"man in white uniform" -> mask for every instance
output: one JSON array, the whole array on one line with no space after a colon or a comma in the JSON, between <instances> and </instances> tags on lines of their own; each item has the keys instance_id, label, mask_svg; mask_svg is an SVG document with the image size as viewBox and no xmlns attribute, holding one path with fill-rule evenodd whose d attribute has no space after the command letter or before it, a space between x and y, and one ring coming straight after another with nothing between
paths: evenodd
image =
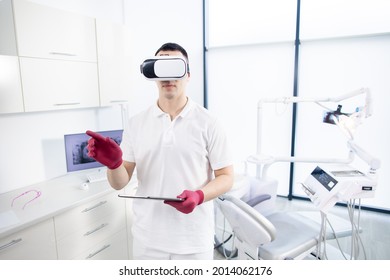
<instances>
[{"instance_id":1,"label":"man in white uniform","mask_svg":"<svg viewBox=\"0 0 390 280\"><path fill-rule=\"evenodd\" d=\"M185 199L179 202L137 199L133 200L134 220L132 228L133 236L133 259L213 259L214 213L212 200L231 189L233 182L233 167L225 134L217 119L205 109L186 96L186 86L190 78L189 71L184 78L179 80L156 81L159 93L158 101L153 106L130 119L128 128L124 132L120 147L113 141L94 132L86 131L91 137L88 144L89 155L108 167L107 175L111 186L118 191L128 184L136 166L138 183L137 195L170 197L175 196ZM188 61L187 53L180 45L173 43L166 43L157 50L155 56L182 56Z\"/></svg>"}]
</instances>

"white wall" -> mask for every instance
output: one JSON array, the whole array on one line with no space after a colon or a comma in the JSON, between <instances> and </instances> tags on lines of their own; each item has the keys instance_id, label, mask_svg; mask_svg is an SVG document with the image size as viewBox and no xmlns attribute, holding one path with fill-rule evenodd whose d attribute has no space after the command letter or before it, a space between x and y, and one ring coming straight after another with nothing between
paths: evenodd
<instances>
[{"instance_id":1,"label":"white wall","mask_svg":"<svg viewBox=\"0 0 390 280\"><path fill-rule=\"evenodd\" d=\"M33 2L78 13L92 17L104 19L117 23L126 23L131 27L134 44L135 59L133 64L129 66L129 77L133 82L132 93L135 101L129 106L131 115L150 105L157 97L157 90L153 83L145 80L139 72L139 66L144 57L153 55L156 49L163 43L167 41L174 41L183 45L187 50L191 59L192 80L189 86L189 95L195 100L202 104L203 100L202 31L202 0L196 0L187 1L173 0L162 1L156 0L140 1L130 0L34 0ZM63 134L83 132L88 129L95 130L108 130L122 128L121 112L118 106L110 108L70 110L48 112L13 114L0 114L0 194L65 174L66 168L63 138Z\"/></svg>"},{"instance_id":2,"label":"white wall","mask_svg":"<svg viewBox=\"0 0 390 280\"><path fill-rule=\"evenodd\" d=\"M186 49L189 56L191 78L188 88L188 95L199 104L203 104L203 33L202 0L167 0L163 1L153 0L145 0L141 1L133 0L124 0L124 7L125 21L126 25L134 27L132 30L132 35L134 42L133 48L135 64L131 68L132 75L134 102L130 107L130 111L134 113L148 106L157 100L157 89L154 82L146 81L144 77L139 74L139 66L144 59L154 55L155 51L163 44L167 42L174 42L180 44Z\"/></svg>"},{"instance_id":3,"label":"white wall","mask_svg":"<svg viewBox=\"0 0 390 280\"><path fill-rule=\"evenodd\" d=\"M209 10L209 25L207 29L209 38L208 50L208 81L209 109L219 114L224 122L228 123L227 132L232 144L235 163L235 171L240 174L245 171L244 162L248 157L257 153L257 106L259 99L293 96L294 70L294 47L296 12L296 2L289 0L276 0L272 1L262 0L210 0L208 4ZM268 155L277 156L289 155L290 151L291 127L291 108L287 108L283 104L279 106L264 106L263 118L262 122L264 126L261 141L261 152ZM273 178L277 178L279 184L278 189L279 194L287 194L289 183L289 165L284 163L273 165L268 175ZM251 175L255 175L255 166L252 164L248 166Z\"/></svg>"},{"instance_id":4,"label":"white wall","mask_svg":"<svg viewBox=\"0 0 390 280\"><path fill-rule=\"evenodd\" d=\"M234 168L237 173L244 173L245 169L244 163L247 158L257 153L257 105L259 100L263 98L292 96L294 52L293 43L283 44L267 44L249 47L237 47L222 49L211 49L208 53L208 76L209 109L220 116L225 125L228 136L233 148ZM283 105L277 106L263 106L263 129L261 151L266 154L284 156L290 152L289 142L291 138L291 108L287 108ZM276 176L280 182L278 190L282 193L288 193L288 165L276 164L271 170L269 175L274 178ZM255 167L252 163L249 167L250 174L254 175Z\"/></svg>"}]
</instances>

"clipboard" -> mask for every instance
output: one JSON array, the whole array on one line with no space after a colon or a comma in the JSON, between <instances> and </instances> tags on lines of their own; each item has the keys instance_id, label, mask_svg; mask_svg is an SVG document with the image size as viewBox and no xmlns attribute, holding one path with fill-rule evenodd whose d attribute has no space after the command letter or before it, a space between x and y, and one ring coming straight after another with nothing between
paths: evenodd
<instances>
[{"instance_id":1,"label":"clipboard","mask_svg":"<svg viewBox=\"0 0 390 280\"><path fill-rule=\"evenodd\" d=\"M141 196L131 195L127 195L119 194L118 197L124 198L141 199L159 200L163 200L170 201L180 202L184 201L184 198L180 198L166 197L146 196Z\"/></svg>"}]
</instances>

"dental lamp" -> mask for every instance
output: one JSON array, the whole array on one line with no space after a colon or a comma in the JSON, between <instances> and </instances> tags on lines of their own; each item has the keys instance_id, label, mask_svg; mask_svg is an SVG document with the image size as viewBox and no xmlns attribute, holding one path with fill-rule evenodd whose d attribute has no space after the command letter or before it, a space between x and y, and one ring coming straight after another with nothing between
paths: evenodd
<instances>
[{"instance_id":1,"label":"dental lamp","mask_svg":"<svg viewBox=\"0 0 390 280\"><path fill-rule=\"evenodd\" d=\"M372 115L371 97L370 92L366 89L360 89L366 93L366 104L362 107L357 107L354 113L345 113L341 112L342 105L338 105L337 109L335 111L331 111L325 112L323 122L336 125L344 132L349 139L347 142L347 145L351 151L364 161L370 168L370 173L375 173L376 170L379 169L381 164L379 159L375 158L366 151L359 146L354 142L354 134L358 126L362 124L362 119L369 117Z\"/></svg>"},{"instance_id":2,"label":"dental lamp","mask_svg":"<svg viewBox=\"0 0 390 280\"><path fill-rule=\"evenodd\" d=\"M377 186L376 170L380 168L380 160L370 154L354 142L354 133L356 129L362 122L362 118L366 118L372 115L371 102L371 98L368 90L364 89L367 95L365 106L356 108L355 112L351 113L342 113L342 105L339 105L335 111L327 111L324 115L323 122L326 123L336 125L342 130L349 139L347 145L352 155L355 155L365 162L369 167L368 172L363 172L356 169L349 165L343 164L324 166L317 166L307 178L305 182L301 184L303 189L312 201L321 211L325 213L339 201L346 201L354 199L373 197Z\"/></svg>"},{"instance_id":3,"label":"dental lamp","mask_svg":"<svg viewBox=\"0 0 390 280\"><path fill-rule=\"evenodd\" d=\"M353 141L353 134L357 126L361 124L362 118L366 118L372 115L372 102L370 92L368 88L360 88L360 89L347 93L338 97L330 98L315 98L295 97L269 98L265 98L258 101L257 108L257 145L256 154L248 157L246 162L258 165L256 178L266 177L268 169L272 164L279 162L331 163L341 163L347 164L352 162L355 153L358 154L360 153L363 158L367 159L367 153L361 153L364 151L360 148L357 148L357 146ZM264 154L262 151L263 119L262 121L263 109L265 103L280 103L284 104L305 103L314 103L326 109L327 111L324 116L324 122L333 123L337 124L340 129L345 132L349 139L348 144L350 151L347 158L329 158L307 157L283 156L276 157ZM362 94L366 95L364 106L357 107L355 113L345 113L341 112L341 106L335 111L333 111L329 108L322 105L322 103L332 102L337 103ZM374 170L380 167L373 166Z\"/></svg>"},{"instance_id":4,"label":"dental lamp","mask_svg":"<svg viewBox=\"0 0 390 280\"><path fill-rule=\"evenodd\" d=\"M368 88L362 88L334 98L318 98L290 97L270 99L261 99L258 103L257 146L257 154L247 158L247 162L257 165L257 178L267 178L267 172L270 166L278 162L291 162L316 163L322 166L317 166L302 185L304 191L320 210L325 212L339 201L357 198L370 197L374 195L377 183L376 170L380 168L380 160L370 154L354 142L354 133L357 127L362 123L362 119L372 116L372 102L370 92ZM326 109L323 119L323 122L336 125L341 129L348 138L347 145L349 153L347 158L328 158L287 156L275 157L262 154L261 150L262 122L262 111L264 103L282 103L287 104L309 102L314 103ZM322 105L327 102L340 103L345 100L363 94L366 96L364 105L356 108L354 112L346 113L342 111L342 105L338 105L335 111ZM363 160L369 167L368 172L363 172L356 169L349 165L356 156Z\"/></svg>"}]
</instances>

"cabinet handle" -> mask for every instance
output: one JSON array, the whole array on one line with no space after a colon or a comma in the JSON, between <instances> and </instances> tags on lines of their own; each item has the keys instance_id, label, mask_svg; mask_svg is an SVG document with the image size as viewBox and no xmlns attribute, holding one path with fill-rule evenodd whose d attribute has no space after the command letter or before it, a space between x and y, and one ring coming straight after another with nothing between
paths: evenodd
<instances>
[{"instance_id":1,"label":"cabinet handle","mask_svg":"<svg viewBox=\"0 0 390 280\"><path fill-rule=\"evenodd\" d=\"M71 53L57 52L50 52L51 55L55 55L70 56L76 56L76 54Z\"/></svg>"},{"instance_id":2,"label":"cabinet handle","mask_svg":"<svg viewBox=\"0 0 390 280\"><path fill-rule=\"evenodd\" d=\"M126 103L129 101L127 100L111 100L110 103Z\"/></svg>"},{"instance_id":3,"label":"cabinet handle","mask_svg":"<svg viewBox=\"0 0 390 280\"><path fill-rule=\"evenodd\" d=\"M111 246L112 245L104 245L102 248L93 253L89 254L86 258L86 259L90 259L94 257L96 255L103 251Z\"/></svg>"},{"instance_id":4,"label":"cabinet handle","mask_svg":"<svg viewBox=\"0 0 390 280\"><path fill-rule=\"evenodd\" d=\"M55 106L65 106L78 105L82 103L79 102L71 102L67 103L60 103L52 104Z\"/></svg>"},{"instance_id":5,"label":"cabinet handle","mask_svg":"<svg viewBox=\"0 0 390 280\"><path fill-rule=\"evenodd\" d=\"M108 202L106 201L102 201L97 204L89 208L84 209L82 212L83 213L85 213L92 210L105 204L106 203Z\"/></svg>"},{"instance_id":6,"label":"cabinet handle","mask_svg":"<svg viewBox=\"0 0 390 280\"><path fill-rule=\"evenodd\" d=\"M103 223L105 224L102 224L96 228L92 230L85 233L84 236L88 236L102 229L108 225L108 223Z\"/></svg>"},{"instance_id":7,"label":"cabinet handle","mask_svg":"<svg viewBox=\"0 0 390 280\"><path fill-rule=\"evenodd\" d=\"M0 251L12 246L17 244L18 243L22 241L22 238L18 238L20 239L13 240L10 242L0 247Z\"/></svg>"}]
</instances>

